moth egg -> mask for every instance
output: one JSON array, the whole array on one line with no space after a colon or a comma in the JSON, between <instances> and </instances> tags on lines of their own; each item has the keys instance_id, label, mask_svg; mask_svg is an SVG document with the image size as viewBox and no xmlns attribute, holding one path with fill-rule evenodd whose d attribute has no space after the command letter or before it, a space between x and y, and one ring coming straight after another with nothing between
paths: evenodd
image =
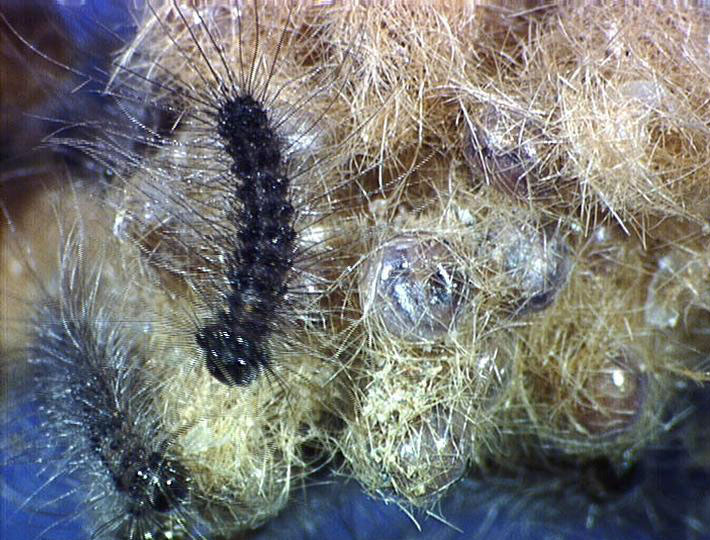
<instances>
[{"instance_id":1,"label":"moth egg","mask_svg":"<svg viewBox=\"0 0 710 540\"><path fill-rule=\"evenodd\" d=\"M605 361L598 370L591 373L584 387L586 397L580 405L576 420L590 435L603 438L614 437L631 429L637 422L642 414L647 398L648 379L637 357L629 352L623 352Z\"/></svg>"},{"instance_id":2,"label":"moth egg","mask_svg":"<svg viewBox=\"0 0 710 540\"><path fill-rule=\"evenodd\" d=\"M557 230L550 231L525 221L512 220L505 222L501 221L491 228L479 256L497 273L495 285L513 310L516 316L541 311L550 306L559 293L566 285L571 266L571 259L568 246L564 238Z\"/></svg>"},{"instance_id":3,"label":"moth egg","mask_svg":"<svg viewBox=\"0 0 710 540\"><path fill-rule=\"evenodd\" d=\"M393 483L399 491L412 500L430 497L440 493L463 476L466 469L467 458L470 452L465 436L466 430L466 419L462 414L448 412L435 408L422 418L421 423L412 427L405 439L400 442L397 453L397 466L393 475Z\"/></svg>"},{"instance_id":4,"label":"moth egg","mask_svg":"<svg viewBox=\"0 0 710 540\"><path fill-rule=\"evenodd\" d=\"M429 341L441 339L455 326L457 314L462 302L463 279L461 273L457 270L454 257L444 242L434 239L425 239L407 235L402 235L382 245L368 266L360 285L361 295L365 314L375 313L382 326L389 334L411 342Z\"/></svg>"},{"instance_id":5,"label":"moth egg","mask_svg":"<svg viewBox=\"0 0 710 540\"><path fill-rule=\"evenodd\" d=\"M317 117L316 115L303 110L292 111L293 105L285 103L281 103L275 107L273 115L277 130L282 141L286 160L306 161L313 158L328 145L332 137L331 126L327 125L327 119Z\"/></svg>"},{"instance_id":6,"label":"moth egg","mask_svg":"<svg viewBox=\"0 0 710 540\"><path fill-rule=\"evenodd\" d=\"M531 140L528 122L503 113L490 104L479 114L476 121L472 120L468 122L468 131L465 146L465 156L474 175L483 177L486 183L505 194L525 198L530 191L529 176L534 170L539 159L535 144Z\"/></svg>"}]
</instances>

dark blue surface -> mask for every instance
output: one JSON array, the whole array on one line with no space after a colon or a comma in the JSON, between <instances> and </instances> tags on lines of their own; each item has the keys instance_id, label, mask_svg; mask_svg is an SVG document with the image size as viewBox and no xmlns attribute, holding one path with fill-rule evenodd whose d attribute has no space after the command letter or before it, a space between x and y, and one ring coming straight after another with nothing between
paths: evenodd
<instances>
[{"instance_id":1,"label":"dark blue surface","mask_svg":"<svg viewBox=\"0 0 710 540\"><path fill-rule=\"evenodd\" d=\"M61 456L50 447L46 446L39 430L38 410L30 392L23 393L23 397L10 391L13 406L7 409L3 408L0 423L3 431L0 437L0 473L2 477L0 489L0 539L31 539L78 540L86 537L80 519L72 519L72 515L83 503L78 481L61 474L55 465L61 461Z\"/></svg>"}]
</instances>

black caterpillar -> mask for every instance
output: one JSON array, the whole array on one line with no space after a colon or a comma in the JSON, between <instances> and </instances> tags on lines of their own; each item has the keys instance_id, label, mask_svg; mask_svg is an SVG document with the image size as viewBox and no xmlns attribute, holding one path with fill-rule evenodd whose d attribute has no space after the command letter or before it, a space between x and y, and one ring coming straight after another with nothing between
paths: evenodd
<instances>
[{"instance_id":1,"label":"black caterpillar","mask_svg":"<svg viewBox=\"0 0 710 540\"><path fill-rule=\"evenodd\" d=\"M281 149L282 143L273 128L265 107L247 92L240 93L235 89L235 95L225 99L218 109L218 132L233 163L230 168L230 182L235 182L234 197L228 215L229 221L237 224L237 239L225 262L229 293L226 298L228 306L216 315L217 322L202 326L196 334L197 342L207 355L207 367L212 375L225 384L245 385L251 382L270 362L266 341L269 335L274 312L286 293L286 277L293 264L295 233L292 223L294 209L288 198L289 183Z\"/></svg>"},{"instance_id":2,"label":"black caterpillar","mask_svg":"<svg viewBox=\"0 0 710 540\"><path fill-rule=\"evenodd\" d=\"M289 276L300 253L295 223L297 211L291 197L293 178L308 171L308 167L295 167L291 157L316 133L322 109L311 119L307 110L315 96L337 80L343 64L335 66L329 80L319 80L317 90L306 90L291 103L283 96L284 89L298 81L275 82L275 73L291 31L288 20L272 39L272 48L265 52L260 42L264 29L260 25L258 4L253 5L255 34L250 44L241 36L242 14L236 19L238 69L231 68L230 61L237 61L223 50L218 32L197 9L191 11L172 3L173 12L189 34L198 56L192 59L175 40L174 47L183 56L198 87L184 80L181 74L164 70L167 76L153 79L119 63L118 82L110 91L130 106L141 101L140 88L146 85L155 95L148 104L159 122L172 123L195 138L184 142L159 125L148 129L139 138L148 149L182 144L198 163L187 169L163 156L144 158L130 154L123 176L130 176L132 167L151 171L146 187L137 185L135 192L144 190L158 194L145 194L154 208L167 207L166 216L175 245L166 263L148 249L150 258L174 273L175 254L195 242L203 246L203 252L186 249L187 266L179 270L204 299L209 310L196 318L194 340L203 353L208 372L225 385L248 385L272 365L268 343L289 292ZM109 163L121 160L121 142L105 140L95 151ZM307 68L305 78L319 77L319 69ZM177 179L176 195L163 185ZM139 236L153 224L141 223ZM200 155L206 146L212 154ZM201 200L205 193L211 193L209 200ZM140 58L133 58L130 63L140 64ZM158 24L165 24L154 11ZM197 18L196 25L187 18Z\"/></svg>"},{"instance_id":3,"label":"black caterpillar","mask_svg":"<svg viewBox=\"0 0 710 540\"><path fill-rule=\"evenodd\" d=\"M195 240L216 248L218 255L187 254L197 258L196 265L212 272L218 264L220 276L210 283L219 290L219 297L206 300L213 306L207 321L196 320L195 341L205 354L207 370L220 382L230 385L247 385L271 364L267 343L287 291L288 274L294 263L297 235L293 224L295 211L290 199L290 158L293 147L309 136L318 122L308 120L293 142L281 133L284 124L302 112L312 96L301 98L287 111L274 112L275 101L283 87L269 93L269 87L288 28L284 27L263 81L256 83L259 59L260 7L254 3L256 35L250 66L241 65L241 81L229 65L215 33L197 9L187 12L174 1L171 8L191 34L200 58L190 59L175 41L175 49L186 58L190 74L209 86L201 91L155 61L161 76L147 75L140 70L116 61L116 80L103 91L112 110L100 134L86 137L74 135L74 126L59 120L58 136L51 140L59 146L87 154L90 159L104 165L108 176L128 177L140 170L149 171L149 186L134 188L155 207L168 206L173 214L167 219L181 230L166 233L178 237L179 250L189 243L180 234L196 234ZM174 138L174 132L187 126L209 146L221 146L230 164L215 156L223 170L214 173L215 162L200 163L194 173L153 154L168 145L185 146ZM183 193L177 195L161 185L168 179L198 185L205 191L215 190L224 200L203 203L207 215L218 206L225 211L222 223L211 222L197 207L201 204ZM85 79L94 87L102 78L64 65L26 43L43 58ZM145 6L166 34L171 33L150 2ZM201 43L187 19L198 17L197 29L205 34L207 43ZM153 262L172 271L171 264L150 253ZM239 62L243 62L242 49L248 48L239 37ZM140 64L143 60L137 52L130 64ZM181 213L190 205L194 205L186 218ZM206 296L210 296L201 285L194 285ZM182 180L194 174L200 180ZM151 223L140 223L148 229Z\"/></svg>"},{"instance_id":4,"label":"black caterpillar","mask_svg":"<svg viewBox=\"0 0 710 540\"><path fill-rule=\"evenodd\" d=\"M43 538L51 529L89 513L94 517L94 537L146 539L160 523L175 522L184 525L191 491L191 480L186 468L178 461L170 457L170 442L161 429L160 416L145 389L156 384L146 373L142 355L134 338L128 338L124 324L117 324L110 307L121 303L121 299L107 297L101 269L87 275L81 261L82 244L71 245L62 259L59 293L46 298L43 306L38 309L27 353L29 383L32 389L27 395L34 408L40 434L36 442L40 462L52 463L52 477L43 487L42 491L66 478L83 478L83 501L74 513L56 521L39 535ZM182 530L191 538L192 534L186 527ZM26 503L31 501L38 493L29 496Z\"/></svg>"}]
</instances>

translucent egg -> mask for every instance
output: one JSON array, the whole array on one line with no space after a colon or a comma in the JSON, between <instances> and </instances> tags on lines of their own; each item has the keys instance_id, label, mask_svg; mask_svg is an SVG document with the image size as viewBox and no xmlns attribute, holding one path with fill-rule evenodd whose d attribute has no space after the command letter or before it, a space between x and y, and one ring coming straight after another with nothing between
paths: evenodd
<instances>
[{"instance_id":1,"label":"translucent egg","mask_svg":"<svg viewBox=\"0 0 710 540\"><path fill-rule=\"evenodd\" d=\"M413 235L401 235L381 246L368 266L360 285L361 296L365 313L375 315L385 330L391 335L413 342L437 340L443 338L456 322L456 317L462 302L463 276L457 268L453 255L444 242L431 238L419 238Z\"/></svg>"},{"instance_id":2,"label":"translucent egg","mask_svg":"<svg viewBox=\"0 0 710 540\"><path fill-rule=\"evenodd\" d=\"M576 419L589 434L606 438L616 436L631 429L640 418L647 400L648 379L636 354L628 351L622 351L617 355L605 361L599 369L590 374L584 389L589 401L581 404Z\"/></svg>"}]
</instances>

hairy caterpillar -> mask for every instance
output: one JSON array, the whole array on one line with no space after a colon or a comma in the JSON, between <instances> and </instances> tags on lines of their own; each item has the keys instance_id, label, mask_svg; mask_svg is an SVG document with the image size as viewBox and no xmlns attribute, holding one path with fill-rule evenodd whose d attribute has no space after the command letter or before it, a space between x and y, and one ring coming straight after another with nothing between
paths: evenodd
<instances>
[{"instance_id":1,"label":"hairy caterpillar","mask_svg":"<svg viewBox=\"0 0 710 540\"><path fill-rule=\"evenodd\" d=\"M338 186L320 190L319 178L336 173L337 145L326 141L327 112L334 107L354 38L345 35L340 48L319 51L319 11L306 6L283 9L276 5L233 6L236 12L218 5L194 6L170 2L147 5L139 39L163 39L180 52L176 60L188 63L190 70L166 72L167 62L151 57L147 49L128 49L107 92L110 100L125 114L126 128L115 118L95 120L103 129L97 137L77 136L65 129L54 139L93 158L111 174L92 190L93 176L55 195L71 202L46 211L62 215L51 227L72 228L72 216L80 223L82 205L103 207L104 223L92 222L91 230L61 259L58 273L72 277L88 272L103 291L111 283L137 283L126 291L138 307L114 306L110 295L85 295L80 286L56 287L51 271L34 277L48 292L37 299L73 308L37 313L35 326L51 315L74 349L46 357L46 365L62 362L65 391L82 386L82 374L103 380L99 390L76 398L88 411L80 420L58 405L62 392L58 389L43 406L50 418L42 424L45 437L55 437L52 425L89 425L78 437L110 439L77 447L76 457L115 480L106 487L125 508L141 507L103 522L111 497L98 498L93 509L73 516L95 536L141 538L157 534L212 538L259 525L285 503L291 490L311 469L313 439L331 423L328 402L339 368L318 351L318 334L310 333L279 349L298 361L269 366L264 338L276 325L274 309L313 329L331 323L309 303L323 311L329 260L337 260L337 251L323 252L317 223L331 218L343 201L332 197ZM248 338L250 353L222 366L224 355L214 356L214 340L237 324L243 333L222 345L234 348ZM99 331L73 331L73 324L100 324L91 318L106 313L112 341L131 344L93 354L106 338ZM209 372L223 382L244 385L267 367L271 376L246 390L215 389ZM115 266L99 256L90 264L77 255L106 240ZM332 65L312 67L295 53L328 54ZM195 89L222 68L223 98L210 87ZM49 336L30 330L29 363ZM127 417L115 432L106 428L102 415ZM116 323L124 317L148 320L135 337L136 326ZM288 304L302 303L303 312L293 314L280 306L288 291ZM342 123L335 131L346 140L358 130ZM13 210L8 212L8 230L23 229ZM278 266L280 270L266 291L262 284ZM26 505L39 505L41 497L29 496ZM35 370L31 383L42 386L40 374ZM293 219L302 234L297 248ZM212 59L205 57L204 43L210 43ZM166 241L151 246L158 231ZM164 484L185 486L174 494ZM293 264L300 265L297 275L287 276ZM249 124L246 138L234 132ZM290 197L298 197L298 211L291 208ZM122 476L146 478L144 484ZM194 56L180 47L181 38ZM274 229L281 241L272 243ZM83 478L90 488L93 475Z\"/></svg>"},{"instance_id":2,"label":"hairy caterpillar","mask_svg":"<svg viewBox=\"0 0 710 540\"><path fill-rule=\"evenodd\" d=\"M347 151L342 170L359 171L376 166L374 175L353 175L355 185L332 191L333 176L317 184L334 202L299 237L332 264L326 289L318 285L308 320L324 321L318 333L306 324L305 339L275 345L274 358L290 360L289 369L308 366L307 357L338 353L347 389L324 393L325 409L346 425L306 440L345 458L341 467L377 497L428 509L446 492L439 514L457 527L456 508L482 505L481 523L465 530L486 537L558 533L564 535L706 537L704 440L697 416L704 402L704 389L693 389L706 375L703 208L707 129L704 101L703 11L665 13L657 7L639 23L641 10L608 6L584 14L573 6L520 13L497 8L440 7L361 11L341 19L362 30L345 83L328 86L346 95L351 115L362 118L372 114L373 97L394 92L396 99L357 133L363 137ZM179 171L199 169L218 153L166 152L160 130L141 130L153 156L148 173L133 158L107 198L120 239L143 250L142 258L159 269L161 297L153 319L178 345L158 336L149 347L168 360L150 368L165 383L164 428L170 434L201 420L174 416L188 401L180 387L213 392L210 413L234 396L199 377L196 386L168 366L202 354L192 339L196 323L186 323L170 296L183 299L197 321L209 319L225 288L203 277L221 264L219 247L191 254L209 234L211 216L220 222L227 211L207 191L169 179ZM312 379L330 363L318 362L294 380L279 372L289 389ZM102 139L91 147L97 157L116 156L120 146ZM187 442L219 440L207 421ZM298 395L301 404L326 387L313 386ZM184 459L205 463L214 456L197 452ZM170 125L180 111L161 105ZM677 60L672 73L661 67L668 56ZM291 420L313 420L314 407ZM309 179L299 189L318 193ZM295 203L323 200L305 195ZM469 468L468 478L450 487ZM563 496L570 505L555 509Z\"/></svg>"},{"instance_id":3,"label":"hairy caterpillar","mask_svg":"<svg viewBox=\"0 0 710 540\"><path fill-rule=\"evenodd\" d=\"M132 312L126 299L101 298L107 293L103 275L109 271L102 265L94 269L95 274L87 276L83 256L89 249L85 243L76 243L70 238L60 267L58 299L45 298L46 305L37 312L37 334L32 336L28 356L33 384L37 385L37 406L42 415L39 427L44 436L50 438L63 455L55 465L60 475L81 476L90 490L84 495L98 514L92 516L98 533L130 538L144 538L174 511L180 514L189 492L190 478L184 466L166 457L171 441L163 439L158 413L150 397L145 394L145 386L155 386L158 382L147 380L138 344L130 343L116 316L106 308L116 303L124 308L121 312L125 318ZM91 256L100 257L105 254L92 252Z\"/></svg>"}]
</instances>

